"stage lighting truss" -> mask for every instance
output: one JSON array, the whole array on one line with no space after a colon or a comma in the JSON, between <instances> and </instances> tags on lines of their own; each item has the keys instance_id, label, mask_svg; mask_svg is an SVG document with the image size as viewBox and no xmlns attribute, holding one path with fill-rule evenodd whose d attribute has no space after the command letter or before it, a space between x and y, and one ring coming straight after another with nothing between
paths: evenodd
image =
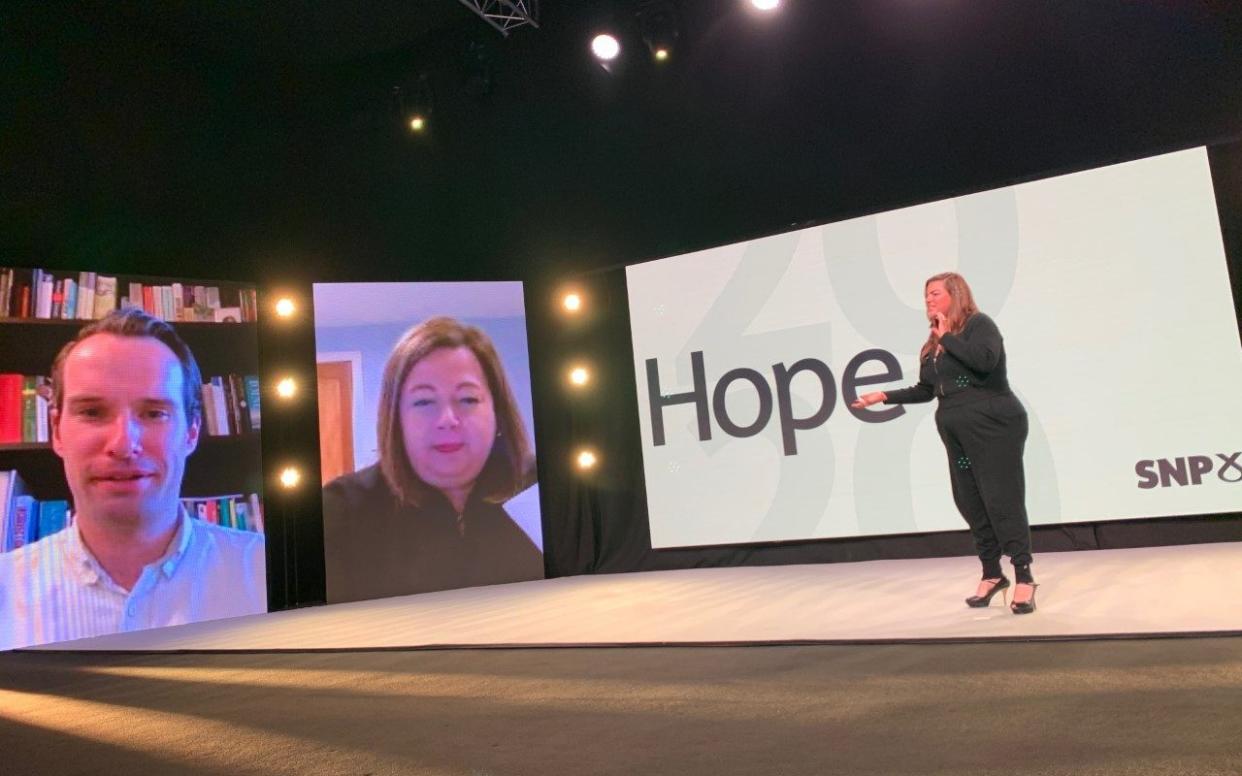
<instances>
[{"instance_id":1,"label":"stage lighting truss","mask_svg":"<svg viewBox=\"0 0 1242 776\"><path fill-rule=\"evenodd\" d=\"M538 0L460 0L461 3L472 10L480 17L507 38L510 30L526 26L538 28Z\"/></svg>"}]
</instances>

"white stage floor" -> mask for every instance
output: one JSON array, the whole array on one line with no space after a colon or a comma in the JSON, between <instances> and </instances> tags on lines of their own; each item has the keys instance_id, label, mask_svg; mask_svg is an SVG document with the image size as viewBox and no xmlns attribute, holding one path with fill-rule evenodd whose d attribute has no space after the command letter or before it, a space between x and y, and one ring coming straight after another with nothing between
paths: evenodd
<instances>
[{"instance_id":1,"label":"white stage floor","mask_svg":"<svg viewBox=\"0 0 1242 776\"><path fill-rule=\"evenodd\" d=\"M764 567L719 568L572 577L325 606L47 645L48 649L144 651L187 650L304 650L463 646L517 646L742 643L1061 638L1242 632L1242 542L1182 546L1040 554L1033 569L1040 584L1035 614L1013 616L997 596L989 609L970 609L962 603L977 582L977 562L972 557Z\"/></svg>"}]
</instances>

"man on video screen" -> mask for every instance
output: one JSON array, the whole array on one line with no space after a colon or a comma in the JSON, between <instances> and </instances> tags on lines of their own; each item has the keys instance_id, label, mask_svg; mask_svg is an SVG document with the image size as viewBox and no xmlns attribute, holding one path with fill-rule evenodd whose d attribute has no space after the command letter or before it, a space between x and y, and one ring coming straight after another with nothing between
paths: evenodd
<instances>
[{"instance_id":1,"label":"man on video screen","mask_svg":"<svg viewBox=\"0 0 1242 776\"><path fill-rule=\"evenodd\" d=\"M126 307L86 326L57 356L52 369L51 445L62 461L75 508L72 526L0 557L0 649L4 649L262 612L266 611L265 549L262 534L225 528L190 518L179 502L187 457L196 449L202 422L201 374L192 353L168 322Z\"/></svg>"}]
</instances>

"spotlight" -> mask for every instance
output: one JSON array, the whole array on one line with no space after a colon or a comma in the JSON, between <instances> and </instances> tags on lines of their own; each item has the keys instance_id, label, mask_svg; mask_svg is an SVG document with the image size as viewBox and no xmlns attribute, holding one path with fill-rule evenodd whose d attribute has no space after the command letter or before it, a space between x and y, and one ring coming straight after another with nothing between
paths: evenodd
<instances>
[{"instance_id":1,"label":"spotlight","mask_svg":"<svg viewBox=\"0 0 1242 776\"><path fill-rule=\"evenodd\" d=\"M576 457L576 464L579 469L585 471L592 469L597 465L598 459L595 453L589 449L584 449L579 451Z\"/></svg>"},{"instance_id":2,"label":"spotlight","mask_svg":"<svg viewBox=\"0 0 1242 776\"><path fill-rule=\"evenodd\" d=\"M295 467L287 467L280 472L279 478L281 485L287 489L295 488L301 480L301 472Z\"/></svg>"},{"instance_id":3,"label":"spotlight","mask_svg":"<svg viewBox=\"0 0 1242 776\"><path fill-rule=\"evenodd\" d=\"M607 62L614 60L620 54L621 48L618 39L610 34L604 33L596 36L591 43L591 49L594 55L602 61Z\"/></svg>"},{"instance_id":4,"label":"spotlight","mask_svg":"<svg viewBox=\"0 0 1242 776\"><path fill-rule=\"evenodd\" d=\"M569 371L568 378L571 384L575 386L585 386L590 380L590 371L584 366L575 366Z\"/></svg>"},{"instance_id":5,"label":"spotlight","mask_svg":"<svg viewBox=\"0 0 1242 776\"><path fill-rule=\"evenodd\" d=\"M288 318L294 315L296 311L296 305L292 299L288 297L282 297L275 303L275 311L276 315L282 318Z\"/></svg>"},{"instance_id":6,"label":"spotlight","mask_svg":"<svg viewBox=\"0 0 1242 776\"><path fill-rule=\"evenodd\" d=\"M655 60L659 62L665 61L670 57L679 34L679 25L675 5L669 0L644 0L639 6L635 14L643 39Z\"/></svg>"},{"instance_id":7,"label":"spotlight","mask_svg":"<svg viewBox=\"0 0 1242 776\"><path fill-rule=\"evenodd\" d=\"M582 301L581 295L575 292L572 292L565 295L563 299L563 305L566 310L571 313L576 313L581 309Z\"/></svg>"},{"instance_id":8,"label":"spotlight","mask_svg":"<svg viewBox=\"0 0 1242 776\"><path fill-rule=\"evenodd\" d=\"M277 395L286 399L292 398L296 393L297 388L295 380L291 377L285 377L278 382L276 388Z\"/></svg>"},{"instance_id":9,"label":"spotlight","mask_svg":"<svg viewBox=\"0 0 1242 776\"><path fill-rule=\"evenodd\" d=\"M749 0L754 8L760 11L768 12L776 10L780 4L780 0Z\"/></svg>"},{"instance_id":10,"label":"spotlight","mask_svg":"<svg viewBox=\"0 0 1242 776\"><path fill-rule=\"evenodd\" d=\"M433 93L427 75L422 73L414 84L406 86L394 86L391 93L394 110L404 125L410 132L421 134L428 128L433 108Z\"/></svg>"}]
</instances>

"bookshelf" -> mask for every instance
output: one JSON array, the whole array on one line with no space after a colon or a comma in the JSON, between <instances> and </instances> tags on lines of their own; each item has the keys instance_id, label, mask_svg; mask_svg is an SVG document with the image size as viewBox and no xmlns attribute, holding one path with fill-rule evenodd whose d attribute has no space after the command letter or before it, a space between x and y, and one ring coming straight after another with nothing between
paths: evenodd
<instances>
[{"instance_id":1,"label":"bookshelf","mask_svg":"<svg viewBox=\"0 0 1242 776\"><path fill-rule=\"evenodd\" d=\"M151 313L176 310L185 317L198 316L200 320L168 320L193 352L206 383L219 376L227 384L230 375L237 378L228 397L245 393L245 378L259 375L258 334L253 312L256 307L252 286L239 283L194 281L118 274L115 278L117 291L134 287L163 289L163 305L156 309L141 305ZM51 364L59 350L95 317L101 317L106 309L91 310L91 318L47 318L13 315L23 309L14 305L25 289L30 289L38 276L33 269L0 267L0 375L45 376L50 381ZM205 417L197 450L187 459L182 498L210 499L234 495L262 494L263 478L260 433L249 417L234 416L226 427L209 429ZM61 461L48 441L35 441L27 435L21 442L0 436L0 471L17 470L27 493L40 501L72 501ZM191 302L195 294L226 311L227 321L203 320L215 315L209 306L172 305L169 295L174 287L184 294L184 302ZM48 271L54 284L86 277L87 272ZM4 527L4 510L11 505L0 503L0 532ZM205 396L204 414L211 410L211 398ZM30 313L34 305L27 302L23 311ZM241 316L231 314L236 308L245 311ZM114 301L119 306L123 293L118 293ZM148 305L156 297L147 294ZM86 314L86 306L74 311Z\"/></svg>"}]
</instances>

